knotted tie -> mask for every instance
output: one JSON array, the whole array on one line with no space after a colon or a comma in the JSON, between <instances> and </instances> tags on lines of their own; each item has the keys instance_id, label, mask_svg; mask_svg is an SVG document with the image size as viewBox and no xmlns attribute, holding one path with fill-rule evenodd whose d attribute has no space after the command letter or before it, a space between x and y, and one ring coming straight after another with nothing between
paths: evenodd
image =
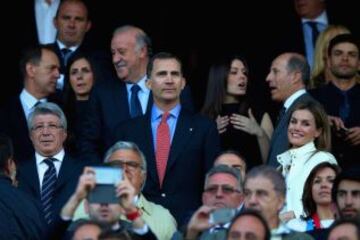
<instances>
[{"instance_id":1,"label":"knotted tie","mask_svg":"<svg viewBox=\"0 0 360 240\"><path fill-rule=\"evenodd\" d=\"M48 166L48 168L45 173L44 176L42 184L41 195L41 201L42 203L44 216L47 223L49 224L52 222L53 218L53 211L52 207L53 201L54 192L56 185L57 179L57 175L54 163L53 162L57 160L53 158L47 158L43 160Z\"/></svg>"},{"instance_id":2,"label":"knotted tie","mask_svg":"<svg viewBox=\"0 0 360 240\"><path fill-rule=\"evenodd\" d=\"M132 118L143 115L142 114L142 111L140 102L138 96L138 92L140 91L140 87L136 84L134 84L131 88L130 108L130 112L131 118Z\"/></svg>"},{"instance_id":3,"label":"knotted tie","mask_svg":"<svg viewBox=\"0 0 360 240\"><path fill-rule=\"evenodd\" d=\"M317 38L319 34L319 31L317 27L317 23L313 21L310 21L306 23L311 27L312 35L312 42L314 47L315 47Z\"/></svg>"},{"instance_id":4,"label":"knotted tie","mask_svg":"<svg viewBox=\"0 0 360 240\"><path fill-rule=\"evenodd\" d=\"M156 144L156 163L158 175L159 177L160 187L162 186L163 180L165 175L166 167L170 149L170 131L168 123L167 125L167 120L169 116L169 112L165 112L162 116L161 121L157 129Z\"/></svg>"},{"instance_id":5,"label":"knotted tie","mask_svg":"<svg viewBox=\"0 0 360 240\"><path fill-rule=\"evenodd\" d=\"M64 61L64 65L66 66L69 59L72 53L72 50L71 50L67 48L62 48L64 49L61 49L62 56Z\"/></svg>"}]
</instances>

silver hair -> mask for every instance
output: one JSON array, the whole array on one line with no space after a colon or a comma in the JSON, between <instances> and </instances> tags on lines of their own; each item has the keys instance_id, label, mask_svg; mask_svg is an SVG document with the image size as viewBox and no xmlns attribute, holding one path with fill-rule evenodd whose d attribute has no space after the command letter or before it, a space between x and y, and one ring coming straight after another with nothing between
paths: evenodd
<instances>
[{"instance_id":1,"label":"silver hair","mask_svg":"<svg viewBox=\"0 0 360 240\"><path fill-rule=\"evenodd\" d=\"M219 173L226 174L233 176L237 181L238 186L240 191L242 192L243 190L243 183L241 175L239 170L225 165L220 164L211 168L206 175L205 182L205 186L206 186L208 182L210 177L214 175Z\"/></svg>"},{"instance_id":2,"label":"silver hair","mask_svg":"<svg viewBox=\"0 0 360 240\"><path fill-rule=\"evenodd\" d=\"M33 128L33 121L36 116L40 115L44 115L48 114L57 116L60 120L60 124L66 132L67 128L67 122L66 117L64 113L58 105L54 103L49 102L45 102L37 105L34 110L30 113L28 118L27 121L28 129L30 132Z\"/></svg>"},{"instance_id":3,"label":"silver hair","mask_svg":"<svg viewBox=\"0 0 360 240\"><path fill-rule=\"evenodd\" d=\"M147 165L145 156L138 146L138 145L132 142L124 141L118 141L107 150L104 157L104 163L108 163L110 162L110 158L113 153L119 150L131 150L138 154L140 158L141 162L141 168L143 172L146 172L147 168Z\"/></svg>"}]
</instances>

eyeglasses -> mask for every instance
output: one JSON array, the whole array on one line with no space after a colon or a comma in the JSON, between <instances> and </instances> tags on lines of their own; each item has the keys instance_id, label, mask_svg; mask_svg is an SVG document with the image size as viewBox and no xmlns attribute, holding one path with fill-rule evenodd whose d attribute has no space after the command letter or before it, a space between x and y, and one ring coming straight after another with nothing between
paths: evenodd
<instances>
[{"instance_id":1,"label":"eyeglasses","mask_svg":"<svg viewBox=\"0 0 360 240\"><path fill-rule=\"evenodd\" d=\"M128 169L132 171L134 171L139 168L143 169L143 165L142 167L141 164L135 161L131 161L117 160L111 160L109 163L109 165L113 166L117 166L124 169Z\"/></svg>"},{"instance_id":2,"label":"eyeglasses","mask_svg":"<svg viewBox=\"0 0 360 240\"><path fill-rule=\"evenodd\" d=\"M64 126L53 124L49 124L47 125L41 124L37 125L36 125L31 128L32 131L37 132L42 132L45 128L49 130L50 131L55 131L59 129L62 129L63 127Z\"/></svg>"},{"instance_id":3,"label":"eyeglasses","mask_svg":"<svg viewBox=\"0 0 360 240\"><path fill-rule=\"evenodd\" d=\"M213 185L206 188L205 188L204 192L211 194L215 194L214 195L218 192L219 188L223 191L221 192L227 195L233 194L234 192L241 193L241 191L231 186L227 185Z\"/></svg>"}]
</instances>

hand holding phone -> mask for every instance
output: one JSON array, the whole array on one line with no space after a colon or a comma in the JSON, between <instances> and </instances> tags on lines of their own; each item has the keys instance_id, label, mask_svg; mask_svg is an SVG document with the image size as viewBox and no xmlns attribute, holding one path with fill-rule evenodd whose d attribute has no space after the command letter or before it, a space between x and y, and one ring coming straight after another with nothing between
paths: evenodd
<instances>
[{"instance_id":1,"label":"hand holding phone","mask_svg":"<svg viewBox=\"0 0 360 240\"><path fill-rule=\"evenodd\" d=\"M235 215L236 214L236 210L231 208L222 208L214 210L210 214L209 223L212 224L216 225L219 224L224 224L230 222Z\"/></svg>"},{"instance_id":2,"label":"hand holding phone","mask_svg":"<svg viewBox=\"0 0 360 240\"><path fill-rule=\"evenodd\" d=\"M119 199L116 195L116 185L120 183L123 179L123 171L121 168L104 166L105 167L93 167L95 175L95 180L96 184L94 188L90 192L88 196L88 201L91 203L118 203Z\"/></svg>"}]
</instances>

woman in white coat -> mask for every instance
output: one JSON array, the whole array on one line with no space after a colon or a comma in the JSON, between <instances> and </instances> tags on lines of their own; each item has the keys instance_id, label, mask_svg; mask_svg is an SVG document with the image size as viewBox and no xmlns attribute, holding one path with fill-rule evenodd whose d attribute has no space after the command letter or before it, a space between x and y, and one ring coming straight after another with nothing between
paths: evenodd
<instances>
[{"instance_id":1,"label":"woman in white coat","mask_svg":"<svg viewBox=\"0 0 360 240\"><path fill-rule=\"evenodd\" d=\"M303 213L302 195L305 182L313 168L323 162L328 162L332 164L337 164L335 157L329 152L331 140L329 122L326 113L321 104L315 101L305 101L300 103L295 106L290 119L288 127L288 136L290 147L287 151L277 156L277 159L281 166L281 170L286 182L287 189L285 206L282 212L282 219L286 220L300 217Z\"/></svg>"}]
</instances>

